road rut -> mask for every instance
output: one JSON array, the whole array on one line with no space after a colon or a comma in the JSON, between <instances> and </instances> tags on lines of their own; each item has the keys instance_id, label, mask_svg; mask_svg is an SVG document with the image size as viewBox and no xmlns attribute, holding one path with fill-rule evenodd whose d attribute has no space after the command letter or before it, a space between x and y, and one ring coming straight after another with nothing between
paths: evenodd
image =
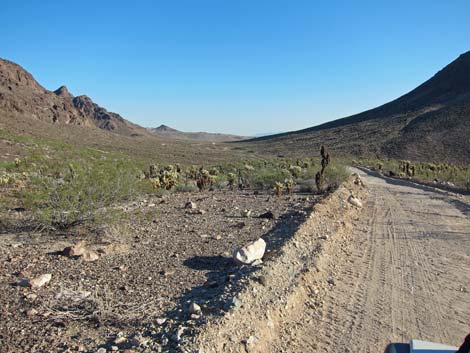
<instances>
[{"instance_id":1,"label":"road rut","mask_svg":"<svg viewBox=\"0 0 470 353\"><path fill-rule=\"evenodd\" d=\"M353 226L348 239L336 256L330 256L324 267L328 274L335 279L335 285L323 295L322 306L312 313L307 303L303 314L296 320L283 325L278 343L271 351L280 352L381 352L389 342L406 342L413 338L456 345L470 332L470 204L467 199L434 189L398 180L386 178L356 170L369 188L369 197L359 221Z\"/></svg>"}]
</instances>

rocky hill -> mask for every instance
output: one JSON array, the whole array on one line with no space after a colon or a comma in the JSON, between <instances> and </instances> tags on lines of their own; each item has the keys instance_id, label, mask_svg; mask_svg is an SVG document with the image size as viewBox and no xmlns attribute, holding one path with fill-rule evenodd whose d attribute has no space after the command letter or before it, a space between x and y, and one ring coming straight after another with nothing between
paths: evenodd
<instances>
[{"instance_id":1,"label":"rocky hill","mask_svg":"<svg viewBox=\"0 0 470 353\"><path fill-rule=\"evenodd\" d=\"M237 141L242 140L247 138L245 137L227 134L212 133L204 132L183 132L170 127L165 125L161 125L156 128L150 128L148 129L151 133L155 135L172 139L183 140L189 140L211 142L220 142Z\"/></svg>"},{"instance_id":2,"label":"rocky hill","mask_svg":"<svg viewBox=\"0 0 470 353\"><path fill-rule=\"evenodd\" d=\"M356 155L375 155L405 159L443 161L458 163L470 163L470 52L466 52L444 68L427 81L402 97L374 109L358 114L302 130L254 139L248 142L249 147L279 154L300 154L311 153L316 155L320 145L326 144L335 152Z\"/></svg>"},{"instance_id":3,"label":"rocky hill","mask_svg":"<svg viewBox=\"0 0 470 353\"><path fill-rule=\"evenodd\" d=\"M126 120L118 114L110 112L96 104L88 97L84 95L75 97L63 86L53 92L46 89L39 84L30 73L17 64L0 58L0 117L4 119L7 115L10 120L12 116L16 119L29 119L52 123L57 126L66 125L74 125L92 128L96 127L126 136L137 136L148 134L145 129Z\"/></svg>"}]
</instances>

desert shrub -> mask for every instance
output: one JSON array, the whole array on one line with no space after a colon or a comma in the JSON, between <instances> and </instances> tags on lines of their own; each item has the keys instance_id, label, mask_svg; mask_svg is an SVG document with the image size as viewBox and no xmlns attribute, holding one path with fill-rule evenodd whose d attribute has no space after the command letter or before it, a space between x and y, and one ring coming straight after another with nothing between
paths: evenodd
<instances>
[{"instance_id":1,"label":"desert shrub","mask_svg":"<svg viewBox=\"0 0 470 353\"><path fill-rule=\"evenodd\" d=\"M18 195L25 206L32 211L36 220L45 226L56 228L65 228L88 221L97 221L100 215L100 210L119 201L127 200L136 195L138 187L138 170L128 163L121 161L102 161L95 166L84 166L74 165L74 168L64 172L64 178L56 179L48 177L38 176L30 178L28 188L21 191ZM101 212L101 218L105 213Z\"/></svg>"},{"instance_id":2,"label":"desert shrub","mask_svg":"<svg viewBox=\"0 0 470 353\"><path fill-rule=\"evenodd\" d=\"M391 172L400 177L406 177L411 178L419 182L424 182L428 183L432 182L443 183L450 183L465 190L466 190L470 179L470 166L466 165L454 165L447 163L413 162L405 160L401 160L387 159L383 160L369 159L362 159L358 161L359 165L368 167L375 166L379 163L383 164L382 170L386 173Z\"/></svg>"},{"instance_id":3,"label":"desert shrub","mask_svg":"<svg viewBox=\"0 0 470 353\"><path fill-rule=\"evenodd\" d=\"M187 183L181 183L176 186L174 190L176 192L194 192L198 191L198 189L194 182L189 182Z\"/></svg>"},{"instance_id":4,"label":"desert shrub","mask_svg":"<svg viewBox=\"0 0 470 353\"><path fill-rule=\"evenodd\" d=\"M302 179L297 181L299 192L304 193L313 193L315 190L315 183L314 179Z\"/></svg>"},{"instance_id":5,"label":"desert shrub","mask_svg":"<svg viewBox=\"0 0 470 353\"><path fill-rule=\"evenodd\" d=\"M272 189L275 185L276 181L282 183L291 176L289 170L272 167L265 167L252 171L247 177L250 186L255 189Z\"/></svg>"},{"instance_id":6,"label":"desert shrub","mask_svg":"<svg viewBox=\"0 0 470 353\"><path fill-rule=\"evenodd\" d=\"M324 176L324 181L328 186L328 188L335 188L337 187L349 177L350 173L349 173L344 165L337 163L331 163L331 161L327 169L325 169Z\"/></svg>"}]
</instances>

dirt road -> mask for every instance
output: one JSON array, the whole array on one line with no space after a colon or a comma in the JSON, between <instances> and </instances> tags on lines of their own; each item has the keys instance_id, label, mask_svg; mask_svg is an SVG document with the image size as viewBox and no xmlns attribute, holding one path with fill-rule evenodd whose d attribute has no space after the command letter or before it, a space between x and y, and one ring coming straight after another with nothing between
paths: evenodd
<instances>
[{"instance_id":1,"label":"dirt road","mask_svg":"<svg viewBox=\"0 0 470 353\"><path fill-rule=\"evenodd\" d=\"M458 345L464 336L470 332L470 204L468 199L401 181L381 178L357 171L369 188L369 197L359 221L354 226L347 239L343 242L341 256L330 256L324 267L325 271L334 279L334 283L322 298L322 304L318 310L309 310L309 302L304 303L304 315L282 326L278 343L271 351L282 352L382 352L388 342L405 342L413 338Z\"/></svg>"}]
</instances>

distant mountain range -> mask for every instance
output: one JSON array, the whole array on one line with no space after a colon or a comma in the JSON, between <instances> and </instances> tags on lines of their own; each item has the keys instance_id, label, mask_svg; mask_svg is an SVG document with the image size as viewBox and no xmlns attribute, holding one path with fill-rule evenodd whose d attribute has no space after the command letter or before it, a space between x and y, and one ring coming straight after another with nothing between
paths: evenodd
<instances>
[{"instance_id":1,"label":"distant mountain range","mask_svg":"<svg viewBox=\"0 0 470 353\"><path fill-rule=\"evenodd\" d=\"M248 137L245 137L227 134L212 133L202 132L182 132L180 131L165 125L161 125L156 128L147 128L151 133L158 136L181 140L193 140L197 141L218 142L223 142L236 141L245 139Z\"/></svg>"},{"instance_id":2,"label":"distant mountain range","mask_svg":"<svg viewBox=\"0 0 470 353\"><path fill-rule=\"evenodd\" d=\"M334 152L355 155L374 155L404 159L463 163L470 163L470 52L466 52L425 82L412 91L397 99L372 110L302 130L290 132L253 139L246 142L252 148L276 154L308 154L317 155L321 144L327 145Z\"/></svg>"},{"instance_id":3,"label":"distant mountain range","mask_svg":"<svg viewBox=\"0 0 470 353\"><path fill-rule=\"evenodd\" d=\"M37 134L41 136L74 139L83 144L112 147L121 143L121 149L127 149L134 141L145 147L145 152L153 149L149 146L165 146L160 140L174 140L176 144L185 140L189 143L218 142L226 141L235 143L237 149L242 146L259 154L296 155L317 155L321 145L325 145L336 154L364 155L405 159L459 163L470 163L470 52L466 52L427 81L402 97L376 108L351 116L302 130L244 140L241 136L195 132L181 132L165 125L147 129L131 122L116 113L109 112L84 95L74 96L63 86L54 91L50 91L41 86L26 70L11 61L0 59L0 128L20 133Z\"/></svg>"},{"instance_id":4,"label":"distant mountain range","mask_svg":"<svg viewBox=\"0 0 470 353\"><path fill-rule=\"evenodd\" d=\"M66 86L62 86L54 91L50 91L41 86L30 73L17 64L8 60L0 59L0 128L3 119L5 126L11 126L18 119L51 123L57 128L64 125L74 125L89 128L97 128L111 132L115 134L131 137L159 136L167 139L192 140L203 142L216 142L240 140L245 137L238 136L203 132L189 133L181 132L163 125L157 128L146 129L125 119L117 113L109 112L104 108L93 102L91 98L85 95L73 96L68 90Z\"/></svg>"}]
</instances>

